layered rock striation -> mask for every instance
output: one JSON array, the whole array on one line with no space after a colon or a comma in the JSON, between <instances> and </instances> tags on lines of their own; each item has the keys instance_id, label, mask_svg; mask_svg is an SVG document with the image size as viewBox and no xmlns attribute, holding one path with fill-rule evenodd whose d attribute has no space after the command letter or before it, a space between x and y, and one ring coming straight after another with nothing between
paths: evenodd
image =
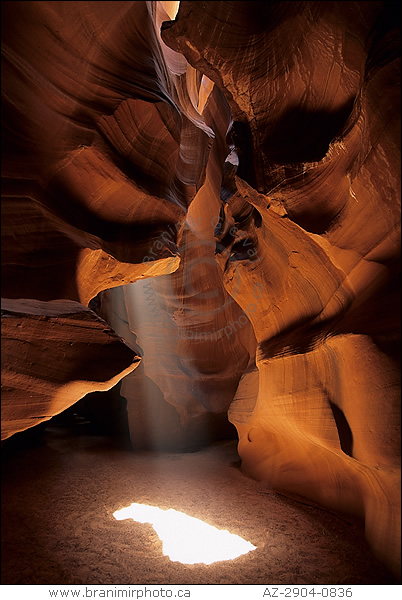
<instances>
[{"instance_id":1,"label":"layered rock striation","mask_svg":"<svg viewBox=\"0 0 402 600\"><path fill-rule=\"evenodd\" d=\"M155 2L2 2L3 22L7 23L3 43L3 289L7 349L2 358L3 368L21 386L40 387L41 402L10 395L11 403L25 408L7 429L8 433L29 427L30 419L57 412L92 389L103 389L90 367L78 377L86 385L55 405L56 388L75 389L80 352L70 356L56 379L35 360L51 348L39 339L80 347L84 330L99 365L117 343L112 369L102 386L122 379L121 393L126 399L133 447L191 449L223 433L228 419L236 427L243 470L272 488L311 499L331 509L351 513L364 520L367 537L375 554L400 578L400 124L400 35L396 2L180 2ZM25 350L24 367L18 362L22 343ZM13 333L23 324L23 338Z\"/></svg>"},{"instance_id":2,"label":"layered rock striation","mask_svg":"<svg viewBox=\"0 0 402 600\"><path fill-rule=\"evenodd\" d=\"M398 340L400 222L399 113L390 107L397 105L399 72L398 29L392 22L393 6L355 3L238 3L224 2L200 4L183 1L176 22L164 24L163 39L224 90L235 120L234 131L240 161L235 193L226 201L222 229L217 241L226 248L217 256L224 273L224 286L230 294L239 287L236 300L244 311L249 304L252 290L257 293L251 320L258 344L255 370L245 374L228 414L239 432L239 451L245 470L271 487L309 497L329 507L357 514L365 520L366 533L375 551L398 574L400 561L400 366ZM238 212L243 202L256 208L261 219L258 226L241 223ZM246 258L244 239L256 239L257 256Z\"/></svg>"},{"instance_id":3,"label":"layered rock striation","mask_svg":"<svg viewBox=\"0 0 402 600\"><path fill-rule=\"evenodd\" d=\"M1 307L2 313L1 333L2 375L1 436L6 439L16 432L22 431L50 419L72 405L89 392L108 390L137 367L140 359L97 314L77 302L61 300L46 302L31 300L15 300L3 299Z\"/></svg>"}]
</instances>

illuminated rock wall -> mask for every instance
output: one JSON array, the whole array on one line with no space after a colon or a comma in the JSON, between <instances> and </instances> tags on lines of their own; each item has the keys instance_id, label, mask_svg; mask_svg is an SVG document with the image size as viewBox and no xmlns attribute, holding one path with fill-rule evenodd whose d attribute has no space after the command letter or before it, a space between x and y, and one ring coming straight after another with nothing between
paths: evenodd
<instances>
[{"instance_id":1,"label":"illuminated rock wall","mask_svg":"<svg viewBox=\"0 0 402 600\"><path fill-rule=\"evenodd\" d=\"M398 576L400 561L400 374L399 340L400 196L400 35L395 2L218 2L182 2L174 22L175 3L133 2L3 2L3 106L2 295L9 304L26 298L48 306L58 300L74 302L96 329L101 321L89 304L131 348L132 372L127 376L127 356L115 357L113 377L123 378L121 391L127 402L133 447L188 449L222 434L227 412L238 433L243 470L271 487L307 497L330 508L350 512L365 520L367 537L375 553ZM49 386L43 384L40 408L26 397L23 423L8 416L8 434L29 427L29 420L56 412ZM24 360L24 369L11 358L18 343L10 333L1 363L21 387L24 377L37 378L37 362ZM27 355L36 356L35 341L45 337L47 319L33 318L24 304ZM63 407L96 388L97 377L88 377L80 392L63 400ZM61 338L74 344L81 331L69 329ZM67 387L75 381L68 368L59 377ZM49 367L40 380L53 380ZM88 334L89 348L98 342Z\"/></svg>"}]
</instances>

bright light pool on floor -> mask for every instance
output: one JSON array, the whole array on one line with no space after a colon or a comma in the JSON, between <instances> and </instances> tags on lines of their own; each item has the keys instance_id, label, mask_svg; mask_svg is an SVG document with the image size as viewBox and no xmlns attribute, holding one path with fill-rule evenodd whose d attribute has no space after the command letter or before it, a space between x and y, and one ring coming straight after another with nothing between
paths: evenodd
<instances>
[{"instance_id":1,"label":"bright light pool on floor","mask_svg":"<svg viewBox=\"0 0 402 600\"><path fill-rule=\"evenodd\" d=\"M143 504L134 503L129 506L116 511L112 514L116 520L132 519L138 522L152 524L163 545L163 554L173 561L189 564L203 563L207 565L220 561L232 560L257 548L253 544L226 530L220 530L198 519L173 509L163 510L157 507Z\"/></svg>"}]
</instances>

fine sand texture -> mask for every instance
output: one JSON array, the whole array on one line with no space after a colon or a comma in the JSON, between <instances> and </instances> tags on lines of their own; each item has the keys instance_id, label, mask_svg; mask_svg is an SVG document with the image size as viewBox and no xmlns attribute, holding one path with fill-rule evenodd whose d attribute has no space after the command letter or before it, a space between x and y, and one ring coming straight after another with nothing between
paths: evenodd
<instances>
[{"instance_id":1,"label":"fine sand texture","mask_svg":"<svg viewBox=\"0 0 402 600\"><path fill-rule=\"evenodd\" d=\"M67 427L50 425L35 442L4 444L2 456L2 585L26 584L115 585L149 584L182 585L227 584L231 585L276 584L396 584L386 570L372 555L365 541L362 525L313 505L270 491L241 472L236 440L218 442L197 452L184 454L143 452L136 453L107 436L96 434L84 425ZM178 510L242 537L258 548L235 559L208 564L187 565L172 561L162 553L162 544L152 526L130 520L117 521L112 515L115 511L134 502Z\"/></svg>"}]
</instances>

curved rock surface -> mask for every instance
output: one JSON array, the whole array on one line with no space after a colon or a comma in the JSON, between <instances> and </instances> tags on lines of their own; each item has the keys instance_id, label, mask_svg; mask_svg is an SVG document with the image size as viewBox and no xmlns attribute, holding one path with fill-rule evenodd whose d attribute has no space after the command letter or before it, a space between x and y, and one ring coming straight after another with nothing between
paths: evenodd
<instances>
[{"instance_id":1,"label":"curved rock surface","mask_svg":"<svg viewBox=\"0 0 402 600\"><path fill-rule=\"evenodd\" d=\"M398 102L398 29L392 25L392 6L363 6L358 3L241 3L221 2L200 4L182 1L177 21L165 25L162 38L223 89L234 115L240 158L239 174L249 182L237 178L237 192L227 201L219 242L227 247L220 255L226 289L231 293L239 286L236 300L244 311L249 304L251 290L259 289L251 319L258 343L256 371L246 374L228 414L239 431L239 451L245 470L272 487L310 497L332 508L354 512L365 519L367 536L377 554L398 574L400 566L400 369L396 315L399 300L399 254L400 242L399 113L390 109ZM237 213L242 199L256 208L262 220L258 228L243 225ZM246 241L257 238L258 257L245 260Z\"/></svg>"},{"instance_id":2,"label":"curved rock surface","mask_svg":"<svg viewBox=\"0 0 402 600\"><path fill-rule=\"evenodd\" d=\"M367 538L377 556L400 578L400 97L399 6L393 2L206 2L180 2L166 2L3 2L3 155L3 296L11 301L75 301L97 330L100 321L85 308L89 303L126 341L130 355L141 347L142 365L123 379L121 393L126 396L133 447L184 448L222 434L227 412L238 433L243 469L270 487L308 498L335 510L350 512L365 520ZM38 327L26 326L31 348L43 334L46 322L39 318ZM127 368L122 357L118 372ZM28 376L35 377L35 360Z\"/></svg>"},{"instance_id":3,"label":"curved rock surface","mask_svg":"<svg viewBox=\"0 0 402 600\"><path fill-rule=\"evenodd\" d=\"M108 390L137 367L141 360L123 342L108 325L92 311L76 302L58 300L50 302L43 302L32 300L2 300L1 338L2 366L1 438L5 439L17 432L22 431L47 420L69 407L89 392Z\"/></svg>"}]
</instances>

